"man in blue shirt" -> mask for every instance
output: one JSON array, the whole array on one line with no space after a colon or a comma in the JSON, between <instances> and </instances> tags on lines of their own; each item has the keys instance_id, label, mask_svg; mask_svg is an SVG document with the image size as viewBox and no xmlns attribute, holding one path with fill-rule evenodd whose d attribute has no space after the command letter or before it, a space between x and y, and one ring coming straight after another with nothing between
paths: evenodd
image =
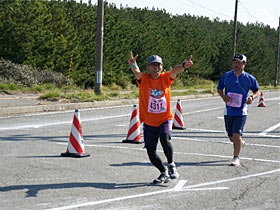
<instances>
[{"instance_id":1,"label":"man in blue shirt","mask_svg":"<svg viewBox=\"0 0 280 210\"><path fill-rule=\"evenodd\" d=\"M236 54L233 58L232 70L224 73L220 79L217 87L217 91L220 96L226 104L224 113L225 127L229 138L232 143L233 141L234 155L232 160L231 165L236 166L240 165L239 157L242 145L246 142L242 141L242 136L243 130L246 120L248 113L248 105L253 102L254 98L258 97L259 93L259 86L255 77L244 71L247 62L246 56L242 54ZM252 95L248 95L250 89L253 93Z\"/></svg>"}]
</instances>

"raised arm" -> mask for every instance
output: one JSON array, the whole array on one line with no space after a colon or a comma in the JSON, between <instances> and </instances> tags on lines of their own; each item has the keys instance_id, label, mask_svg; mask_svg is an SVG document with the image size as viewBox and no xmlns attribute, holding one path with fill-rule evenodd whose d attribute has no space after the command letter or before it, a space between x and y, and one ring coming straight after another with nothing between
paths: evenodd
<instances>
[{"instance_id":1,"label":"raised arm","mask_svg":"<svg viewBox=\"0 0 280 210\"><path fill-rule=\"evenodd\" d=\"M192 56L192 55L188 58L190 59L185 59L183 63L176 66L171 70L170 71L170 78L173 79L175 78L177 74L182 72L185 68L189 68L193 65Z\"/></svg>"},{"instance_id":2,"label":"raised arm","mask_svg":"<svg viewBox=\"0 0 280 210\"><path fill-rule=\"evenodd\" d=\"M138 56L137 54L134 58L132 51L130 51L130 58L128 60L129 66L130 64L131 69L134 74L136 79L139 80L141 79L142 75L142 73L139 68L136 62L136 60Z\"/></svg>"}]
</instances>

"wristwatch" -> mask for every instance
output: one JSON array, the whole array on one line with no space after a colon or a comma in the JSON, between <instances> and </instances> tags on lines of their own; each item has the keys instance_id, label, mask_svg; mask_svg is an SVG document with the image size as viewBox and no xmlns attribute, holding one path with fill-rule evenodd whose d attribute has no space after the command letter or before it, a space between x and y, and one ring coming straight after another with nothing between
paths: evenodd
<instances>
[{"instance_id":1,"label":"wristwatch","mask_svg":"<svg viewBox=\"0 0 280 210\"><path fill-rule=\"evenodd\" d=\"M252 101L254 101L254 96L253 95L249 96L251 97Z\"/></svg>"}]
</instances>

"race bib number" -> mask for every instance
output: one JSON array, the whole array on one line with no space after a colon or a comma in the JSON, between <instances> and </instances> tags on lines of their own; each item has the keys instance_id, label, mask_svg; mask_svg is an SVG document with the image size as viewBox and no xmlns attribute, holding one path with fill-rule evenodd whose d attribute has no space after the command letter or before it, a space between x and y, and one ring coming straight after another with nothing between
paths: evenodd
<instances>
[{"instance_id":1,"label":"race bib number","mask_svg":"<svg viewBox=\"0 0 280 210\"><path fill-rule=\"evenodd\" d=\"M242 94L240 94L228 92L227 95L228 96L230 97L230 101L228 102L227 103L228 106L235 107L239 107L237 108L241 107L242 99Z\"/></svg>"},{"instance_id":2,"label":"race bib number","mask_svg":"<svg viewBox=\"0 0 280 210\"><path fill-rule=\"evenodd\" d=\"M148 111L148 112L152 113L156 113L156 114L165 112L167 111L166 104L166 98L164 96L158 99L154 98L150 96L149 98Z\"/></svg>"}]
</instances>

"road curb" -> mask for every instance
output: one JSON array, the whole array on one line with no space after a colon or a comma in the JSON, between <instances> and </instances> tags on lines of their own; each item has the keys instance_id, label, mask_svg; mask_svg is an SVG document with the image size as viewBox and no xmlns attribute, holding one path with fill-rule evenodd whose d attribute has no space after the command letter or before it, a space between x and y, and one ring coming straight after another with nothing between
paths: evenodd
<instances>
[{"instance_id":1,"label":"road curb","mask_svg":"<svg viewBox=\"0 0 280 210\"><path fill-rule=\"evenodd\" d=\"M92 102L74 103L66 103L48 104L44 104L46 105L39 104L31 106L26 106L10 107L0 108L0 116L11 115L16 114L35 113L42 112L59 111L63 111L70 110L91 108L106 107L110 106L127 105L132 104L130 105L137 104L138 106L138 99L122 99L118 100L96 101ZM207 97L211 97L214 95L210 94L205 94L203 95L195 95L179 96L171 97L171 100L178 100L178 99L182 100L198 98Z\"/></svg>"}]
</instances>

